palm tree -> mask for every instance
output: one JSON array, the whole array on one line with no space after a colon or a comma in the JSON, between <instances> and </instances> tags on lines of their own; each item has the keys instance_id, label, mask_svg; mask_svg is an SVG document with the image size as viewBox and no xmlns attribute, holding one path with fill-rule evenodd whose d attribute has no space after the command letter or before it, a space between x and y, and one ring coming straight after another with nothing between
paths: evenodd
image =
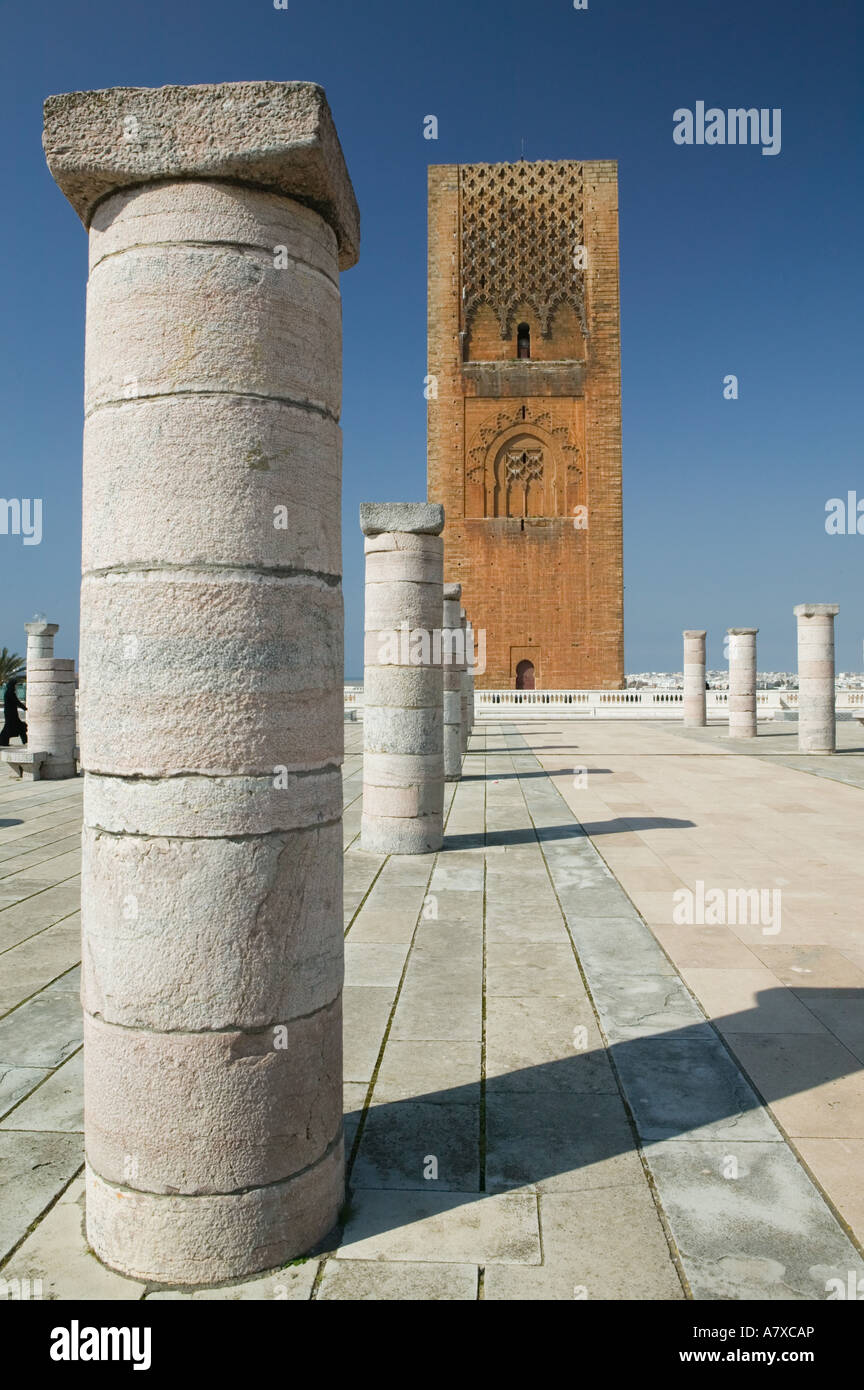
<instances>
[{"instance_id":1,"label":"palm tree","mask_svg":"<svg viewBox=\"0 0 864 1390\"><path fill-rule=\"evenodd\" d=\"M5 646L0 651L0 684L13 680L23 680L25 675L25 666L24 659L16 653L10 653Z\"/></svg>"}]
</instances>

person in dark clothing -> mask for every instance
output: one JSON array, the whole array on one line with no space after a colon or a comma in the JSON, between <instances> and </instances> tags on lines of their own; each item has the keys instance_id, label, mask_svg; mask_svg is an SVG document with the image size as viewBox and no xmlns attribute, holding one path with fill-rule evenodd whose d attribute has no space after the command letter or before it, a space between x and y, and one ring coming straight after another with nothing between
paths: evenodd
<instances>
[{"instance_id":1,"label":"person in dark clothing","mask_svg":"<svg viewBox=\"0 0 864 1390\"><path fill-rule=\"evenodd\" d=\"M0 736L0 746L8 746L12 737L20 736L23 745L27 745L27 725L19 718L18 709L26 709L26 705L17 697L17 680L11 679L6 682L3 701L4 723Z\"/></svg>"}]
</instances>

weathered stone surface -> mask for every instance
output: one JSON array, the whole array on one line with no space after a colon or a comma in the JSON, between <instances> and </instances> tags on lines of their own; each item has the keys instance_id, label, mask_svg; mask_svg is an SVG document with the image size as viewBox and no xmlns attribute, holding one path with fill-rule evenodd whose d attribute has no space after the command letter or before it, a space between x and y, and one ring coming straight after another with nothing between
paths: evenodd
<instances>
[{"instance_id":1,"label":"weathered stone surface","mask_svg":"<svg viewBox=\"0 0 864 1390\"><path fill-rule=\"evenodd\" d=\"M80 719L82 760L86 769L116 775L156 776L189 773L220 775L271 775L276 767L307 768L339 760L342 741L342 599L335 585L305 578L295 580L240 572L169 574L151 571L83 579L82 602Z\"/></svg>"},{"instance_id":2,"label":"weathered stone surface","mask_svg":"<svg viewBox=\"0 0 864 1390\"><path fill-rule=\"evenodd\" d=\"M90 1166L106 1180L153 1193L196 1194L230 1193L283 1180L316 1164L341 1133L341 1008L338 1000L322 1011L256 1032L157 1033L107 1024L85 1013L87 1154Z\"/></svg>"},{"instance_id":3,"label":"weathered stone surface","mask_svg":"<svg viewBox=\"0 0 864 1390\"><path fill-rule=\"evenodd\" d=\"M82 891L89 915L88 947L83 960L82 998L89 1012L127 1028L178 1029L260 1029L275 1021L311 1014L339 997L343 970L341 911L342 855L340 826L337 820L329 826L242 839L140 837L128 834L113 835L85 828Z\"/></svg>"},{"instance_id":4,"label":"weathered stone surface","mask_svg":"<svg viewBox=\"0 0 864 1390\"><path fill-rule=\"evenodd\" d=\"M87 572L118 566L177 563L253 566L268 570L300 570L338 576L341 570L339 496L340 431L333 419L280 401L251 400L241 395L193 396L117 402L97 411L86 421L84 444L83 569ZM208 525L201 527L201 496L212 499ZM146 510L148 526L139 524Z\"/></svg>"},{"instance_id":5,"label":"weathered stone surface","mask_svg":"<svg viewBox=\"0 0 864 1390\"><path fill-rule=\"evenodd\" d=\"M366 503L360 505L360 527L366 537L378 536L384 533L411 533L421 535L439 536L444 526L444 507L439 503Z\"/></svg>"},{"instance_id":6,"label":"weathered stone surface","mask_svg":"<svg viewBox=\"0 0 864 1390\"><path fill-rule=\"evenodd\" d=\"M156 1282L182 1284L214 1283L271 1269L307 1252L334 1227L343 1199L344 1156L341 1141L312 1168L287 1181L228 1195L196 1196L152 1194L107 1183L88 1167L86 1174L87 1238L98 1256L111 1267L120 1267L132 1277Z\"/></svg>"},{"instance_id":7,"label":"weathered stone surface","mask_svg":"<svg viewBox=\"0 0 864 1390\"><path fill-rule=\"evenodd\" d=\"M274 771L273 776L243 777L181 775L165 778L106 777L92 772L86 779L84 794L84 820L88 827L128 835L222 837L233 835L264 835L277 831L290 831L338 820L342 809L342 783L338 767L296 772Z\"/></svg>"},{"instance_id":8,"label":"weathered stone surface","mask_svg":"<svg viewBox=\"0 0 864 1390\"><path fill-rule=\"evenodd\" d=\"M85 409L88 414L99 407L122 400L184 392L229 392L305 403L337 420L341 396L341 330L338 287L328 278L297 263L290 268L276 268L272 254L247 255L230 246L161 246L136 247L98 263L88 285L88 313L101 319L106 327L97 339L89 340L85 361Z\"/></svg>"},{"instance_id":9,"label":"weathered stone surface","mask_svg":"<svg viewBox=\"0 0 864 1390\"><path fill-rule=\"evenodd\" d=\"M86 225L90 224L96 204L108 194L153 180L180 179L215 179L267 189L315 208L339 237L341 268L347 268L356 263L360 216L323 88L309 82L243 82L155 88L118 87L97 92L74 92L49 97L45 103L44 149L51 173Z\"/></svg>"}]
</instances>

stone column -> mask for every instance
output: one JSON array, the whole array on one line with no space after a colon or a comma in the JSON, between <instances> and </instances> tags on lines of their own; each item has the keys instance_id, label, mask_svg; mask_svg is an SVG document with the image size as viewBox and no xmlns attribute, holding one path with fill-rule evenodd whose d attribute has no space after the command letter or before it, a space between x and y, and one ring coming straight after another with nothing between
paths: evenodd
<instances>
[{"instance_id":1,"label":"stone column","mask_svg":"<svg viewBox=\"0 0 864 1390\"><path fill-rule=\"evenodd\" d=\"M463 746L462 729L462 674L465 666L460 604L461 584L443 584L443 631L442 636L444 667L443 678L444 760L445 780L458 780L461 776Z\"/></svg>"},{"instance_id":2,"label":"stone column","mask_svg":"<svg viewBox=\"0 0 864 1390\"><path fill-rule=\"evenodd\" d=\"M76 776L77 767L75 755L76 735L75 684L75 664L73 659L64 659L51 656L30 656L30 643L28 638L26 717L28 729L28 751L35 755L42 752L46 755L38 769L34 765L32 774L42 780L56 780Z\"/></svg>"},{"instance_id":3,"label":"stone column","mask_svg":"<svg viewBox=\"0 0 864 1390\"><path fill-rule=\"evenodd\" d=\"M474 695L475 691L474 678L474 636L473 627L469 619L466 629L466 651L468 694L468 736L473 731L474 721Z\"/></svg>"},{"instance_id":4,"label":"stone column","mask_svg":"<svg viewBox=\"0 0 864 1390\"><path fill-rule=\"evenodd\" d=\"M755 628L727 629L729 656L728 737L739 739L755 738L757 734L756 683L756 636L759 630Z\"/></svg>"},{"instance_id":5,"label":"stone column","mask_svg":"<svg viewBox=\"0 0 864 1390\"><path fill-rule=\"evenodd\" d=\"M800 604L793 609L798 621L798 664L799 686L798 749L805 753L833 753L836 748L834 622L840 606L835 604Z\"/></svg>"},{"instance_id":6,"label":"stone column","mask_svg":"<svg viewBox=\"0 0 864 1390\"><path fill-rule=\"evenodd\" d=\"M342 608L340 585L340 270L355 262L359 216L324 92L310 83L246 82L74 93L47 99L44 143L51 172L91 233L85 368L84 505L80 712L85 814L83 885L87 1236L97 1256L133 1278L184 1284L231 1280L278 1265L306 1251L334 1225L343 1197L341 1078L342 896L341 888Z\"/></svg>"},{"instance_id":7,"label":"stone column","mask_svg":"<svg viewBox=\"0 0 864 1390\"><path fill-rule=\"evenodd\" d=\"M463 672L463 682L461 682L461 716L463 716L463 753L468 753L468 736L471 732L470 722L468 718L468 673L468 617L464 609L459 609L461 629L463 631L463 651L465 655L465 666Z\"/></svg>"},{"instance_id":8,"label":"stone column","mask_svg":"<svg viewBox=\"0 0 864 1390\"><path fill-rule=\"evenodd\" d=\"M691 727L704 727L706 723L706 630L685 630L683 634L684 644L684 672L683 713L684 725Z\"/></svg>"},{"instance_id":9,"label":"stone column","mask_svg":"<svg viewBox=\"0 0 864 1390\"><path fill-rule=\"evenodd\" d=\"M36 619L24 625L27 633L26 659L28 666L31 661L38 658L51 658L54 654L54 638L60 625Z\"/></svg>"},{"instance_id":10,"label":"stone column","mask_svg":"<svg viewBox=\"0 0 864 1390\"><path fill-rule=\"evenodd\" d=\"M441 640L444 508L439 504L363 504L359 510L366 555L364 692L364 731L362 848L377 854L415 854L439 850L443 839L444 774Z\"/></svg>"}]
</instances>

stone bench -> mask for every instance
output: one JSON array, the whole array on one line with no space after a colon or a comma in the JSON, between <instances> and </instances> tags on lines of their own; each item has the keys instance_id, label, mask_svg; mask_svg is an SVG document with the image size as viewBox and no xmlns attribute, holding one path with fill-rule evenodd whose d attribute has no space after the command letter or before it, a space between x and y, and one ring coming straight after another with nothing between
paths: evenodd
<instances>
[{"instance_id":1,"label":"stone bench","mask_svg":"<svg viewBox=\"0 0 864 1390\"><path fill-rule=\"evenodd\" d=\"M35 750L28 747L10 747L1 748L0 753L1 758L11 769L17 777L35 781L40 780L42 766L50 756L48 752Z\"/></svg>"},{"instance_id":2,"label":"stone bench","mask_svg":"<svg viewBox=\"0 0 864 1390\"><path fill-rule=\"evenodd\" d=\"M10 746L0 749L2 759L17 777L26 780L57 780L61 778L78 776L79 749L76 745L73 751L73 761L70 772L65 764L59 772L52 767L54 756L50 752L40 751L29 746L14 747Z\"/></svg>"}]
</instances>

